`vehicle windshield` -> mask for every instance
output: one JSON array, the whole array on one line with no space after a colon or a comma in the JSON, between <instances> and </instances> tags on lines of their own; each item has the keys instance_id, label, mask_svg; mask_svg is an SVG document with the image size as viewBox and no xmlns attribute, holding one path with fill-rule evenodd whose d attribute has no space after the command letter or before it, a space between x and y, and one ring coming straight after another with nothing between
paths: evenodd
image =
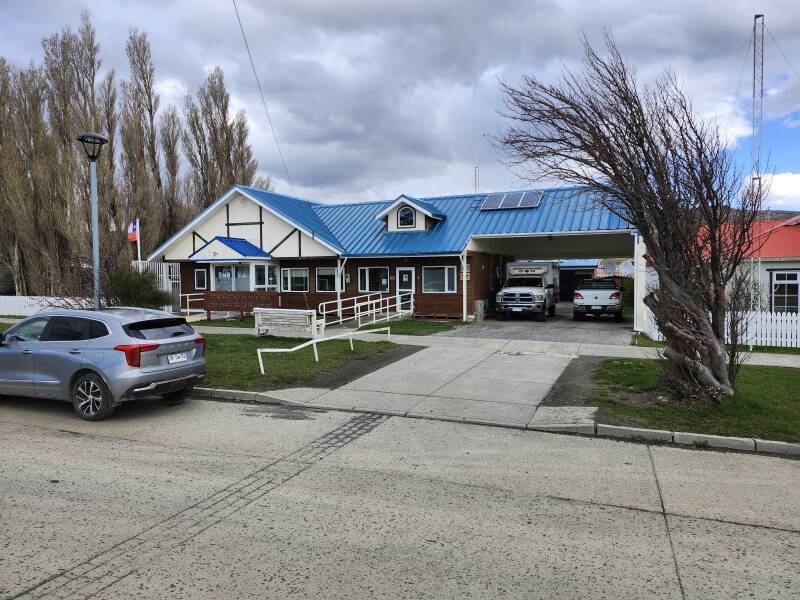
<instances>
[{"instance_id":1,"label":"vehicle windshield","mask_svg":"<svg viewBox=\"0 0 800 600\"><path fill-rule=\"evenodd\" d=\"M585 280L578 285L578 289L585 289L608 290L616 290L617 286L615 282L610 280Z\"/></svg>"},{"instance_id":2,"label":"vehicle windshield","mask_svg":"<svg viewBox=\"0 0 800 600\"><path fill-rule=\"evenodd\" d=\"M543 287L542 278L540 277L512 277L507 280L504 287Z\"/></svg>"},{"instance_id":3,"label":"vehicle windshield","mask_svg":"<svg viewBox=\"0 0 800 600\"><path fill-rule=\"evenodd\" d=\"M159 319L132 323L124 327L125 331L132 337L146 340L163 339L193 334L195 330L182 318L174 318L172 319Z\"/></svg>"}]
</instances>

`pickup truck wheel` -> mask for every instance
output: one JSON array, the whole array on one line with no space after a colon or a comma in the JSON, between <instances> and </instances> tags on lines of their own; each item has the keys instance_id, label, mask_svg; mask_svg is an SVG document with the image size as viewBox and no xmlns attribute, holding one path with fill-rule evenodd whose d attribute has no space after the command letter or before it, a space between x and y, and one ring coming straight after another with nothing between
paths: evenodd
<instances>
[{"instance_id":1,"label":"pickup truck wheel","mask_svg":"<svg viewBox=\"0 0 800 600\"><path fill-rule=\"evenodd\" d=\"M574 312L573 315L573 320L576 321L581 321L584 319L584 315L582 313Z\"/></svg>"},{"instance_id":2,"label":"pickup truck wheel","mask_svg":"<svg viewBox=\"0 0 800 600\"><path fill-rule=\"evenodd\" d=\"M112 415L116 409L111 404L112 399L110 392L101 377L94 373L86 373L77 379L72 387L71 396L74 410L81 419L91 421L99 421Z\"/></svg>"},{"instance_id":3,"label":"pickup truck wheel","mask_svg":"<svg viewBox=\"0 0 800 600\"><path fill-rule=\"evenodd\" d=\"M548 315L552 317L554 317L556 314L556 308L555 304L552 304L548 309Z\"/></svg>"},{"instance_id":4,"label":"pickup truck wheel","mask_svg":"<svg viewBox=\"0 0 800 600\"><path fill-rule=\"evenodd\" d=\"M507 317L506 313L503 311L499 311L497 314L497 319L500 321L505 321Z\"/></svg>"},{"instance_id":5,"label":"pickup truck wheel","mask_svg":"<svg viewBox=\"0 0 800 600\"><path fill-rule=\"evenodd\" d=\"M623 318L623 314L620 312L614 314L614 318L615 322L622 322Z\"/></svg>"},{"instance_id":6,"label":"pickup truck wheel","mask_svg":"<svg viewBox=\"0 0 800 600\"><path fill-rule=\"evenodd\" d=\"M546 321L547 313L543 310L539 312L538 312L536 316L538 322L544 322Z\"/></svg>"}]
</instances>

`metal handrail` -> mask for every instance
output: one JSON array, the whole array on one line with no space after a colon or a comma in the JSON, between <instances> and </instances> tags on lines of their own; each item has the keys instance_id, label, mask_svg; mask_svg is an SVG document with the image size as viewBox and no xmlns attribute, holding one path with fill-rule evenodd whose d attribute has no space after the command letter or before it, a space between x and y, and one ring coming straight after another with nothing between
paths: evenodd
<instances>
[{"instance_id":1,"label":"metal handrail","mask_svg":"<svg viewBox=\"0 0 800 600\"><path fill-rule=\"evenodd\" d=\"M391 341L391 327L384 327L363 331L350 331L345 333L323 338L315 338L291 348L261 348L257 349L257 353L261 374L266 376L262 353L288 353L296 351L309 346L313 347L315 361L319 363L319 357L317 348L317 344L326 341L348 337L350 341L350 349L354 352L353 335L359 335L372 334L382 331L387 331L387 341Z\"/></svg>"},{"instance_id":2,"label":"metal handrail","mask_svg":"<svg viewBox=\"0 0 800 600\"><path fill-rule=\"evenodd\" d=\"M359 329L365 322L374 323L386 320L404 314L413 314L414 306L414 300L413 293L387 296L379 293L368 294L344 299L352 301L352 305L345 308L351 313L347 316L339 315L338 319L328 322L328 325L342 324L349 321L357 321ZM337 301L329 301L320 304L320 314L327 320L326 316L327 304L332 304ZM402 305L408 305L408 309L403 309ZM395 309L395 314L389 314Z\"/></svg>"},{"instance_id":3,"label":"metal handrail","mask_svg":"<svg viewBox=\"0 0 800 600\"><path fill-rule=\"evenodd\" d=\"M344 322L342 315L342 311L355 311L356 306L363 302L377 298L381 298L383 294L379 292L365 294L323 302L319 304L317 312L325 318L330 314L335 314L339 316L339 322Z\"/></svg>"},{"instance_id":4,"label":"metal handrail","mask_svg":"<svg viewBox=\"0 0 800 600\"><path fill-rule=\"evenodd\" d=\"M204 293L188 293L186 294L180 294L181 304L181 308L183 308L183 299L186 298L186 308L187 314L191 314L191 303L198 301L202 302L204 297ZM203 312L203 308L199 308L199 312Z\"/></svg>"}]
</instances>

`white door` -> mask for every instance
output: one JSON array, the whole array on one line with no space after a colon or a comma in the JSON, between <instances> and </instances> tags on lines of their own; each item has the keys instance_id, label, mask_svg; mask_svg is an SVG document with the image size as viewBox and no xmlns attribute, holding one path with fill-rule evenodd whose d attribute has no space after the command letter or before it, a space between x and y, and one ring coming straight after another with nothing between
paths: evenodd
<instances>
[{"instance_id":1,"label":"white door","mask_svg":"<svg viewBox=\"0 0 800 600\"><path fill-rule=\"evenodd\" d=\"M407 294L415 294L415 267L396 267L396 283L397 305L403 310L411 310L412 306L411 299Z\"/></svg>"}]
</instances>

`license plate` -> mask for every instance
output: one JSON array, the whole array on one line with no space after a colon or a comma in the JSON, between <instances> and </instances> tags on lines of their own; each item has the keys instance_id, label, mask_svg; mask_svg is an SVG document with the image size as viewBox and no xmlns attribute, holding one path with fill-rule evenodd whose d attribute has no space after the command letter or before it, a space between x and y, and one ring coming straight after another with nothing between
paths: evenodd
<instances>
[{"instance_id":1,"label":"license plate","mask_svg":"<svg viewBox=\"0 0 800 600\"><path fill-rule=\"evenodd\" d=\"M592 305L591 308L591 310L602 310L603 308L602 306L596 305Z\"/></svg>"},{"instance_id":2,"label":"license plate","mask_svg":"<svg viewBox=\"0 0 800 600\"><path fill-rule=\"evenodd\" d=\"M512 307L512 312L522 312L523 309L518 307Z\"/></svg>"},{"instance_id":3,"label":"license plate","mask_svg":"<svg viewBox=\"0 0 800 600\"><path fill-rule=\"evenodd\" d=\"M185 351L180 353L170 354L167 357L168 363L171 364L187 361L187 355Z\"/></svg>"}]
</instances>

